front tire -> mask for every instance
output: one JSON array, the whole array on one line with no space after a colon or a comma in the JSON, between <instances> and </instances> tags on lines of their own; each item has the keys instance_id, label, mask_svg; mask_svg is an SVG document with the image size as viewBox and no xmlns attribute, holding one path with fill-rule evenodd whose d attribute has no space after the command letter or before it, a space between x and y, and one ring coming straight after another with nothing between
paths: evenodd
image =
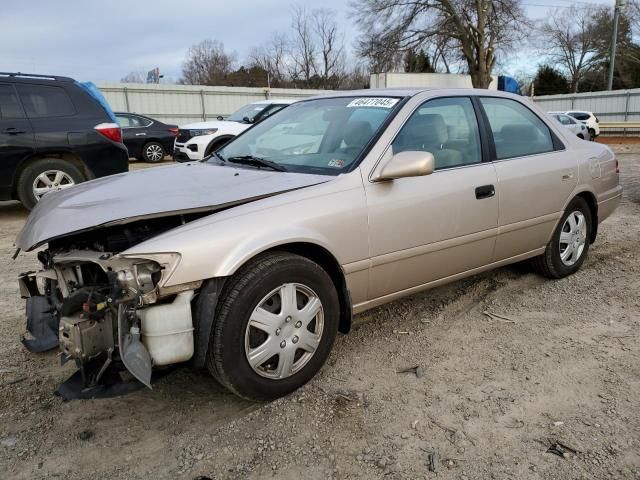
<instances>
[{"instance_id":1,"label":"front tire","mask_svg":"<svg viewBox=\"0 0 640 480\"><path fill-rule=\"evenodd\" d=\"M145 144L142 150L142 155L145 162L153 163L157 163L161 162L164 158L166 154L163 146L158 142L150 142Z\"/></svg>"},{"instance_id":2,"label":"front tire","mask_svg":"<svg viewBox=\"0 0 640 480\"><path fill-rule=\"evenodd\" d=\"M587 255L590 243L592 224L592 217L590 209L586 201L580 197L576 197L569 204L543 254L533 259L532 263L535 270L545 277L557 279L568 276L579 270Z\"/></svg>"},{"instance_id":3,"label":"front tire","mask_svg":"<svg viewBox=\"0 0 640 480\"><path fill-rule=\"evenodd\" d=\"M207 355L207 366L214 377L234 393L249 400L260 401L270 400L286 395L308 382L320 369L328 357L336 336L339 322L339 298L331 278L318 264L302 256L281 252L272 252L260 256L241 268L231 279L226 286L217 310Z\"/></svg>"},{"instance_id":4,"label":"front tire","mask_svg":"<svg viewBox=\"0 0 640 480\"><path fill-rule=\"evenodd\" d=\"M32 209L41 198L46 194L55 191L68 188L86 180L82 172L74 165L67 161L56 158L45 158L36 161L27 166L20 175L16 188L19 199L28 210Z\"/></svg>"}]
</instances>

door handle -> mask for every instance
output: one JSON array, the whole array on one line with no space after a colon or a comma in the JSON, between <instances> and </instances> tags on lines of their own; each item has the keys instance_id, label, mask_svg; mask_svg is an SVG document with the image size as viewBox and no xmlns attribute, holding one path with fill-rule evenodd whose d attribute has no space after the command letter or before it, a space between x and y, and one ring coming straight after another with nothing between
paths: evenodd
<instances>
[{"instance_id":1,"label":"door handle","mask_svg":"<svg viewBox=\"0 0 640 480\"><path fill-rule=\"evenodd\" d=\"M574 172L572 171L567 171L569 172L565 172L562 176L562 180L564 181L572 179L574 175Z\"/></svg>"},{"instance_id":2,"label":"door handle","mask_svg":"<svg viewBox=\"0 0 640 480\"><path fill-rule=\"evenodd\" d=\"M147 134L143 132L144 133L137 133L134 135L139 136L144 136Z\"/></svg>"},{"instance_id":3,"label":"door handle","mask_svg":"<svg viewBox=\"0 0 640 480\"><path fill-rule=\"evenodd\" d=\"M494 185L483 185L485 186L480 186L475 188L475 194L477 199L483 199L493 197L495 194L495 189Z\"/></svg>"},{"instance_id":4,"label":"door handle","mask_svg":"<svg viewBox=\"0 0 640 480\"><path fill-rule=\"evenodd\" d=\"M13 127L9 127L4 130L4 133L6 133L10 135L16 135L25 133L25 131L19 130L17 128Z\"/></svg>"}]
</instances>

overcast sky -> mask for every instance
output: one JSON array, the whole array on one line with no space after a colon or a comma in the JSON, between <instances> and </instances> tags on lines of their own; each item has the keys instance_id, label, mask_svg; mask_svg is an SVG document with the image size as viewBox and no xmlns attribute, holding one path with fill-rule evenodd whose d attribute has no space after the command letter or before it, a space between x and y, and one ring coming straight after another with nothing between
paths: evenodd
<instances>
[{"instance_id":1,"label":"overcast sky","mask_svg":"<svg viewBox=\"0 0 640 480\"><path fill-rule=\"evenodd\" d=\"M169 81L180 77L181 65L188 47L205 39L215 39L223 42L227 51L236 52L240 64L245 59L250 48L258 45L274 31L288 31L290 23L289 9L293 0L112 0L105 2L90 0L26 0L4 5L0 18L0 71L16 71L68 75L80 80L105 81L117 81L131 71L146 71L157 66ZM347 38L349 49L358 33L349 19L348 0L306 0L298 2L311 9L320 7L334 9ZM613 4L615 0L523 0L530 17L542 18L550 7L592 3ZM530 63L533 70L538 60L520 55L507 64L507 68L526 69Z\"/></svg>"}]
</instances>

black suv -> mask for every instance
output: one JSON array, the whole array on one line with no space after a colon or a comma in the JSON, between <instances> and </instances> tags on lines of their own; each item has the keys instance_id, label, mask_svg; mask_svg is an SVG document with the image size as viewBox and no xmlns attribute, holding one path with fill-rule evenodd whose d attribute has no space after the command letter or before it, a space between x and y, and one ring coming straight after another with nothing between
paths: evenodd
<instances>
[{"instance_id":1,"label":"black suv","mask_svg":"<svg viewBox=\"0 0 640 480\"><path fill-rule=\"evenodd\" d=\"M111 109L97 88L91 83L83 84L67 77L31 75L0 72L0 200L18 199L28 208L32 208L43 195L51 191L66 188L86 180L127 171L129 164L127 149L122 142L122 132Z\"/></svg>"}]
</instances>

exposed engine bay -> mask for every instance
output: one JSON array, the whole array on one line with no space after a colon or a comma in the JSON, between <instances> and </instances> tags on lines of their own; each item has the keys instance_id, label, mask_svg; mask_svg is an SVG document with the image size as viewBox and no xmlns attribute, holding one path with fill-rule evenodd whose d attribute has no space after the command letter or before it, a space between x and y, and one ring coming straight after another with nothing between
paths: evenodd
<instances>
[{"instance_id":1,"label":"exposed engine bay","mask_svg":"<svg viewBox=\"0 0 640 480\"><path fill-rule=\"evenodd\" d=\"M100 228L51 241L48 249L38 252L38 259L42 265L42 271L22 273L19 278L20 292L27 302L27 328L32 338L23 338L23 343L30 351L37 352L48 350L59 345L61 362L74 361L80 371L84 388L97 385L107 370L114 365L122 365L139 381L150 388L152 366L186 362L194 353L194 331L191 302L203 281L169 287L162 287L180 260L179 253L154 254L144 258L131 258L120 253L145 240L207 214L205 213L133 221L129 224Z\"/></svg>"}]
</instances>

